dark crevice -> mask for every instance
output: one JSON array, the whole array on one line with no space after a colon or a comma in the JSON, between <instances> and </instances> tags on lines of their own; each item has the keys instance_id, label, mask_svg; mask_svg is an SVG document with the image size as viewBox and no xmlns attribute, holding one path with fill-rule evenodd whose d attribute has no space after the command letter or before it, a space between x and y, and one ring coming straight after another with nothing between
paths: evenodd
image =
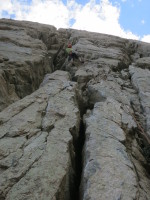
<instances>
[{"instance_id":1,"label":"dark crevice","mask_svg":"<svg viewBox=\"0 0 150 200\"><path fill-rule=\"evenodd\" d=\"M137 125L137 128L133 129L127 133L127 139L125 145L127 149L128 154L131 155L132 153L132 143L135 138L140 148L140 152L144 157L146 161L146 163L142 163L142 164L146 171L148 176L150 175L150 144L147 139L147 137L145 137L146 133L145 128L146 130L146 125L144 119L145 118L143 115L144 111L140 101L140 108L138 109L137 110L138 106L134 101L130 101L131 105L132 110L133 108L134 114L129 113L133 118ZM133 43L131 47L131 44L127 49L127 54L129 58L129 63L127 63L127 65L131 65L134 60L132 57L134 54L134 53L138 52L138 44L134 43L136 44ZM113 71L117 71L119 68L121 72L121 70L126 68L127 69L129 68L127 67L126 67L124 63L119 63L118 66L117 70L111 70ZM128 79L130 82L130 88L132 88L134 89L132 84L131 81L131 74ZM142 53L139 54L140 58L144 57L143 56ZM123 130L126 132L126 129ZM137 91L136 92L138 95Z\"/></svg>"},{"instance_id":2,"label":"dark crevice","mask_svg":"<svg viewBox=\"0 0 150 200\"><path fill-rule=\"evenodd\" d=\"M78 138L73 140L73 144L75 153L74 164L74 168L75 174L73 182L74 182L74 185L71 197L70 196L70 200L80 200L80 186L82 173L83 167L83 161L82 152L85 140L85 127L83 121L83 117L86 112L87 108L87 104L85 103L83 97L82 99L82 95L78 93L77 97L78 105L80 112L80 124ZM83 92L81 91L80 91L81 93Z\"/></svg>"},{"instance_id":3,"label":"dark crevice","mask_svg":"<svg viewBox=\"0 0 150 200\"><path fill-rule=\"evenodd\" d=\"M92 110L94 109L94 103L89 103L89 108L87 109Z\"/></svg>"},{"instance_id":4,"label":"dark crevice","mask_svg":"<svg viewBox=\"0 0 150 200\"><path fill-rule=\"evenodd\" d=\"M135 139L139 147L139 150L140 152L143 156L144 157L146 162L141 162L138 160L138 156L137 154L135 158L141 163L141 164L146 171L146 176L149 176L150 174L150 147L148 143L147 142L144 137L142 137L141 131L139 127L137 125L137 128L133 128L128 132L127 133L126 128L122 127L124 131L125 133L126 131L126 141L124 145L126 146L127 152L129 156L131 161L134 166L135 171L137 175L138 178L138 175L139 177L138 172L134 163L132 160L132 155L134 158L132 147L133 143L134 139ZM134 114L134 118L137 124L137 120ZM140 181L140 178L139 179Z\"/></svg>"},{"instance_id":5,"label":"dark crevice","mask_svg":"<svg viewBox=\"0 0 150 200\"><path fill-rule=\"evenodd\" d=\"M83 117L89 107L88 106L88 102L84 99L82 93L83 95L83 90L82 90L78 88L77 96L77 100L80 113L80 124L78 138L73 140L73 144L75 153L74 164L74 169L75 173L73 182L74 184L75 185L71 188L73 189L71 192L70 200L80 200L80 186L82 174L83 166L83 161L82 152L85 141L85 126L83 121Z\"/></svg>"},{"instance_id":6,"label":"dark crevice","mask_svg":"<svg viewBox=\"0 0 150 200\"><path fill-rule=\"evenodd\" d=\"M75 136L73 132L75 132L73 130L69 130L71 135L73 136L73 144L75 155L76 156L70 159L74 159L72 161L74 172L73 174L71 171L69 173L70 179L68 188L70 192L70 200L80 200L80 187L82 174L83 166L83 157L82 153L85 141L85 126L83 121L83 117L87 110L88 109L92 110L94 106L93 102L91 105L90 102L88 100L88 95L87 93L87 98L84 97L83 94L86 88L86 87L81 89L79 84L77 95L77 100L80 113L80 126L79 131L78 138L74 137ZM54 64L54 68L55 70L60 69L62 65L64 65L66 60L66 56L63 49L61 49L55 59L53 63ZM77 82L77 78L73 75L72 74L71 78L73 82ZM64 59L60 61L60 57L64 57ZM63 70L66 71L71 72L68 70Z\"/></svg>"},{"instance_id":7,"label":"dark crevice","mask_svg":"<svg viewBox=\"0 0 150 200\"><path fill-rule=\"evenodd\" d=\"M136 175L137 185L137 191L136 198L134 199L139 199L140 195L140 182L142 178L140 172L138 170L136 162L133 160L136 159L138 163L139 164L146 170L145 172L145 176L148 176L146 168L144 165L144 163L139 160L141 159L138 159L138 155L136 150L135 152L134 149L133 145L135 138L138 145L138 136L137 131L138 133L138 128L132 128L131 130L127 131L126 132L126 128L123 128L126 133L126 140L124 145L125 145L127 152L128 155L131 162L133 166L132 170L133 170ZM141 154L140 148L136 147L140 152Z\"/></svg>"},{"instance_id":8,"label":"dark crevice","mask_svg":"<svg viewBox=\"0 0 150 200\"><path fill-rule=\"evenodd\" d=\"M133 117L136 122L138 127L136 132L137 136L137 139L136 137L139 146L140 146L142 152L141 152L146 160L147 161L147 165L145 165L146 172L147 171L150 175L150 151L149 136L146 135L145 126L145 120L142 124L140 116L142 116L143 111L141 111L140 115L138 112L136 115L136 110L134 110L138 108L134 106L136 105L131 104L133 105L131 105L134 112L134 116ZM141 107L140 108L141 110Z\"/></svg>"},{"instance_id":9,"label":"dark crevice","mask_svg":"<svg viewBox=\"0 0 150 200\"><path fill-rule=\"evenodd\" d=\"M80 114L80 125L78 135L78 139L76 136L76 127L73 127L73 128L69 130L71 135L72 135L73 141L73 147L71 142L70 146L69 144L69 149L70 153L72 166L70 166L69 177L69 183L68 187L69 193L69 199L72 200L79 200L80 198L80 189L79 191L80 186L82 171L83 166L82 151L84 145L85 139L85 129L83 121L83 116L86 112L87 108L87 103L85 103L81 94L82 94L83 90L82 92L78 87L77 98L77 103L79 108ZM54 70L60 70L65 63L66 59L65 48L64 45L59 51L54 60L53 59ZM72 80L70 81L77 82L77 79L73 76L69 76L72 77ZM59 194L56 199L60 199L61 195ZM72 151L74 151L75 155L76 156L72 156ZM67 199L68 199L67 195L62 198ZM64 188L64 185L60 187ZM68 70L63 70L66 71Z\"/></svg>"},{"instance_id":10,"label":"dark crevice","mask_svg":"<svg viewBox=\"0 0 150 200\"><path fill-rule=\"evenodd\" d=\"M81 120L80 125L79 137L78 138L74 143L75 153L75 191L72 193L74 194L72 198L69 200L79 200L80 198L80 191L79 191L81 180L82 171L83 165L82 154L82 150L84 145L85 139L85 129L84 125L83 120Z\"/></svg>"},{"instance_id":11,"label":"dark crevice","mask_svg":"<svg viewBox=\"0 0 150 200\"><path fill-rule=\"evenodd\" d=\"M146 161L147 162L143 163L142 164L146 171L148 176L150 177L150 145L141 135L140 130L138 130L137 133L137 138L138 136L137 140L139 147L140 145L142 155L143 155Z\"/></svg>"},{"instance_id":12,"label":"dark crevice","mask_svg":"<svg viewBox=\"0 0 150 200\"><path fill-rule=\"evenodd\" d=\"M78 138L73 140L73 144L75 153L75 157L73 161L74 165L74 174L71 175L71 179L69 184L70 196L70 200L81 200L80 197L80 187L82 174L83 166L83 159L82 154L83 148L85 141L85 127L83 121L83 116L86 112L87 108L88 109L92 110L94 107L94 103L88 101L88 97L89 95L87 93L87 99L84 99L83 95L83 90L86 90L86 85L85 88L79 89L81 93L78 96L78 101L81 118L80 125L79 136ZM126 146L127 150L129 156L132 157L132 143L134 139L137 134L137 129L133 130L131 130L127 135L127 141L122 143ZM54 63L54 69L61 69L61 66L65 64L66 56L64 52L64 50L62 47L54 60L53 65ZM117 72L118 71L119 72L124 69L128 69L128 65L132 63L132 59L129 56L128 62L124 63L120 62L117 68L111 70ZM146 170L149 174L150 173L149 166L147 165L143 166ZM73 73L72 77L72 81L77 82L77 78L76 78ZM136 170L136 166L134 166L134 169L137 174L138 178L138 174ZM147 147L145 151L150 151ZM131 81L131 75L129 80ZM144 147L141 149L144 149L145 145ZM73 70L73 68L70 69Z\"/></svg>"}]
</instances>

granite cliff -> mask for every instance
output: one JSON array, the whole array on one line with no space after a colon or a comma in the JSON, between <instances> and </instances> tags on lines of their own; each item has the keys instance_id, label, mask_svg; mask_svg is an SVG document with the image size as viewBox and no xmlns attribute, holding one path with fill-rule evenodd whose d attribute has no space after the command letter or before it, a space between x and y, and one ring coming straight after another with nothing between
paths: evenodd
<instances>
[{"instance_id":1,"label":"granite cliff","mask_svg":"<svg viewBox=\"0 0 150 200\"><path fill-rule=\"evenodd\" d=\"M0 26L0 141L0 200L85 200L150 200L150 194L150 44L138 41L125 39L113 36L70 29L57 29L52 26L29 22L0 19ZM65 50L68 41L72 42L73 48L84 61L75 60L74 64L67 61Z\"/></svg>"}]
</instances>

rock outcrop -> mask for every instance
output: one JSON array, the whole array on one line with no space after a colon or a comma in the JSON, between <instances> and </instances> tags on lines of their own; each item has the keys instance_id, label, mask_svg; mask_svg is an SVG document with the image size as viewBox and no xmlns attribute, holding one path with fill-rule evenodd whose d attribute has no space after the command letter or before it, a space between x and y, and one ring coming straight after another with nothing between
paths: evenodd
<instances>
[{"instance_id":1,"label":"rock outcrop","mask_svg":"<svg viewBox=\"0 0 150 200\"><path fill-rule=\"evenodd\" d=\"M75 158L73 147L73 143L77 140L79 131L80 121L80 115L77 104L76 95L76 83L71 82L69 79L69 74L66 72L56 71L51 75L47 76L42 87L29 96L26 97L10 106L0 113L0 118L1 122L0 133L1 142L0 140L0 171L1 175L0 182L0 195L1 199L27 199L25 198L34 199L69 199L70 195L70 188L74 186L71 183L75 176L74 171L75 168L74 163Z\"/></svg>"},{"instance_id":2,"label":"rock outcrop","mask_svg":"<svg viewBox=\"0 0 150 200\"><path fill-rule=\"evenodd\" d=\"M0 101L0 111L6 107L13 102L30 94L38 88L46 74L54 71L53 66L53 61L63 44L63 40L65 40L65 36L62 38L61 34L57 31L55 27L51 26L44 25L36 23L26 22L23 23L10 20L1 20L0 23L0 81L1 85L0 94L1 94Z\"/></svg>"},{"instance_id":3,"label":"rock outcrop","mask_svg":"<svg viewBox=\"0 0 150 200\"><path fill-rule=\"evenodd\" d=\"M2 19L0 23L0 80L1 84L0 97L0 200L23 200L27 199L52 200L109 200L148 200L150 196L150 70L150 44L137 41L124 39L113 36L70 29L56 29L55 27L36 23L8 20ZM65 48L68 41L72 41L73 47L81 59L73 62L68 62L65 52Z\"/></svg>"}]
</instances>

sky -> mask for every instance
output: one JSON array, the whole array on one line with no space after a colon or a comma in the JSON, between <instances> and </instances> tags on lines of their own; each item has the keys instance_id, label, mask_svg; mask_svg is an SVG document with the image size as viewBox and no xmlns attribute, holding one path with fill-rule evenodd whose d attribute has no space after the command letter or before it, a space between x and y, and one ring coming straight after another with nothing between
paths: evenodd
<instances>
[{"instance_id":1,"label":"sky","mask_svg":"<svg viewBox=\"0 0 150 200\"><path fill-rule=\"evenodd\" d=\"M36 22L53 25L57 28L72 28L80 30L85 30L89 31L94 32L104 33L121 37L130 39L134 39L139 40L150 43L150 0L0 0L0 18L6 18L20 20L24 20Z\"/></svg>"}]
</instances>

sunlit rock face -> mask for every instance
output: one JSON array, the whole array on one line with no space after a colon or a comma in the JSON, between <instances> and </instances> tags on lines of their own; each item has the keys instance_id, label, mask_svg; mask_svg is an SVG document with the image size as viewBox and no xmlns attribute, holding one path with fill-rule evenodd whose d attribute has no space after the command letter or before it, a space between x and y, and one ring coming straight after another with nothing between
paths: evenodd
<instances>
[{"instance_id":1,"label":"sunlit rock face","mask_svg":"<svg viewBox=\"0 0 150 200\"><path fill-rule=\"evenodd\" d=\"M38 199L43 200L109 200L148 200L150 196L150 98L150 44L137 41L124 39L114 36L69 29L57 29L52 26L35 23L1 19L0 24L0 111L0 199L12 200ZM79 59L69 62L65 51L68 41L72 43L74 52L78 55Z\"/></svg>"}]
</instances>

